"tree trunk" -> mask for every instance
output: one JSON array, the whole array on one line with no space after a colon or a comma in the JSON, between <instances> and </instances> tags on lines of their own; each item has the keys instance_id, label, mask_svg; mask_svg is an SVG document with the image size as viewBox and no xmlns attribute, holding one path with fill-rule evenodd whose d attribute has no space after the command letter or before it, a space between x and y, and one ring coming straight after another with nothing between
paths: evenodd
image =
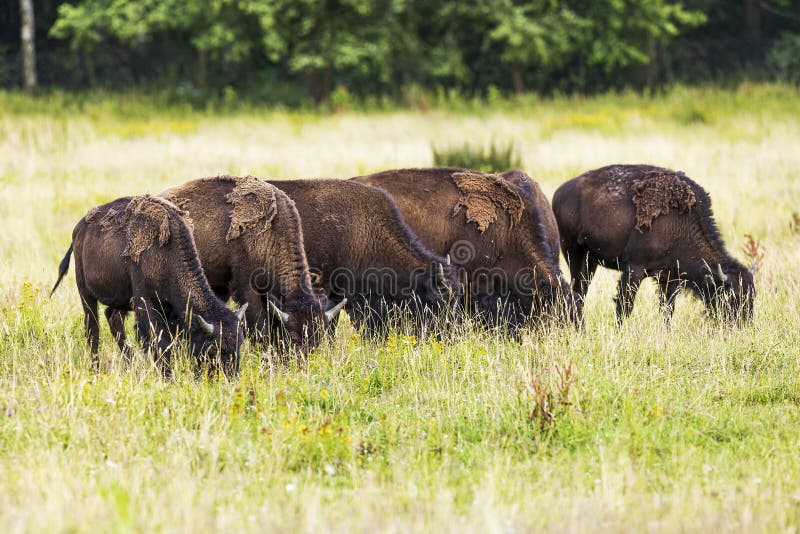
<instances>
[{"instance_id":1,"label":"tree trunk","mask_svg":"<svg viewBox=\"0 0 800 534\"><path fill-rule=\"evenodd\" d=\"M518 95L522 94L525 90L522 75L522 69L521 65L518 61L512 62L511 69L512 85L514 92Z\"/></svg>"},{"instance_id":2,"label":"tree trunk","mask_svg":"<svg viewBox=\"0 0 800 534\"><path fill-rule=\"evenodd\" d=\"M757 56L761 48L761 40L762 36L761 29L761 9L759 0L744 0L745 35L752 55Z\"/></svg>"},{"instance_id":3,"label":"tree trunk","mask_svg":"<svg viewBox=\"0 0 800 534\"><path fill-rule=\"evenodd\" d=\"M645 81L646 89L652 94L654 93L659 76L660 68L660 58L659 58L657 42L655 37L651 35L649 38L649 61L645 68Z\"/></svg>"},{"instance_id":4,"label":"tree trunk","mask_svg":"<svg viewBox=\"0 0 800 534\"><path fill-rule=\"evenodd\" d=\"M197 52L197 57L195 77L195 87L199 89L203 89L206 87L207 79L207 59L208 55L206 50L198 49Z\"/></svg>"},{"instance_id":5,"label":"tree trunk","mask_svg":"<svg viewBox=\"0 0 800 534\"><path fill-rule=\"evenodd\" d=\"M23 87L30 95L35 92L37 85L36 67L34 10L32 0L20 0L21 28L21 47L23 63Z\"/></svg>"},{"instance_id":6,"label":"tree trunk","mask_svg":"<svg viewBox=\"0 0 800 534\"><path fill-rule=\"evenodd\" d=\"M315 105L319 105L325 102L329 99L331 91L331 72L329 67L326 67L320 70L313 70L307 74L307 81L309 90Z\"/></svg>"}]
</instances>

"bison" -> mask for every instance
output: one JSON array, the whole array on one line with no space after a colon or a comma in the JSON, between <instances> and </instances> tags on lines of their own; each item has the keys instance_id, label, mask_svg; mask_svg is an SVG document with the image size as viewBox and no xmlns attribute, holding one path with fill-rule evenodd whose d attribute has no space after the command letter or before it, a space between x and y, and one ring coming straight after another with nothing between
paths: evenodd
<instances>
[{"instance_id":1,"label":"bison","mask_svg":"<svg viewBox=\"0 0 800 534\"><path fill-rule=\"evenodd\" d=\"M460 294L460 285L456 275L444 258L427 250L405 223L393 201L379 189L353 182L331 179L272 181L295 202L303 224L306 252L310 266L321 278L323 286L332 300L347 299L346 310L357 326L363 326L368 336L385 336L387 323L397 308L410 308L415 318L415 326L421 332L430 326L432 317L452 307L455 295Z\"/></svg>"},{"instance_id":2,"label":"bison","mask_svg":"<svg viewBox=\"0 0 800 534\"><path fill-rule=\"evenodd\" d=\"M74 228L72 242L59 267L59 275L51 293L55 291L69 268L70 255L74 253L77 288L82 302L87 339L96 365L99 339L98 302L107 306L105 312L112 334L125 355L130 356L124 329L124 318L129 311L135 311L137 337L144 346L154 350L166 364L163 371L169 375L169 355L172 344L172 327L178 326L189 333L191 353L196 357L219 359L227 375L234 375L238 370L239 351L242 340L241 318L246 310L244 306L234 313L213 293L201 267L189 222L184 218L185 214L168 201L148 195L121 198L89 210Z\"/></svg>"},{"instance_id":3,"label":"bison","mask_svg":"<svg viewBox=\"0 0 800 534\"><path fill-rule=\"evenodd\" d=\"M569 311L573 304L568 285L561 276L559 265L558 231L548 201L537 184L523 171L511 170L502 175L481 173L459 168L428 168L395 170L351 178L356 182L378 187L390 195L397 204L404 218L428 248L442 256L449 255L460 270L469 301L468 306L490 324L504 324L514 331L528 323L532 317L540 317L555 311Z\"/></svg>"},{"instance_id":4,"label":"bison","mask_svg":"<svg viewBox=\"0 0 800 534\"><path fill-rule=\"evenodd\" d=\"M602 265L622 272L616 299L616 313L618 324L631 313L638 288L643 278L652 277L658 282L662 306L668 321L673 311L675 299L681 288L687 286L703 301L712 314L731 319L751 320L756 292L751 272L727 252L713 217L710 198L706 191L682 172L646 165L613 165L587 172L564 183L554 194L553 206L561 237L562 249L569 264L574 290L584 297L597 266Z\"/></svg>"},{"instance_id":5,"label":"bison","mask_svg":"<svg viewBox=\"0 0 800 534\"><path fill-rule=\"evenodd\" d=\"M344 304L340 303L327 311L312 286L304 245L304 237L301 221L293 202L279 189L254 177L219 176L194 180L159 193L188 212L194 224L194 237L205 273L215 293L224 301L232 295L235 302L248 304L246 319L251 331L257 339L275 342L279 331L286 332L290 346L306 353L318 345L331 319L336 316Z\"/></svg>"}]
</instances>

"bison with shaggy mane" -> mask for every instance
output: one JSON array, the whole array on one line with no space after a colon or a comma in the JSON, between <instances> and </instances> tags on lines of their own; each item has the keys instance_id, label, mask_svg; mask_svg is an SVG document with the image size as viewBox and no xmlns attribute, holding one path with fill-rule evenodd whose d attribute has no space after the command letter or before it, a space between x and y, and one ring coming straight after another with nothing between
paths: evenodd
<instances>
[{"instance_id":1,"label":"bison with shaggy mane","mask_svg":"<svg viewBox=\"0 0 800 534\"><path fill-rule=\"evenodd\" d=\"M194 237L206 276L218 297L226 301L229 297L241 304L248 303L247 316L248 331L257 339L285 349L293 348L305 353L315 348L320 342L328 324L338 313L342 305L325 310L326 300L316 293L312 285L304 245L304 234L300 218L293 201L281 190L255 177L219 176L193 180L159 193L188 211L194 223Z\"/></svg>"},{"instance_id":2,"label":"bison with shaggy mane","mask_svg":"<svg viewBox=\"0 0 800 534\"><path fill-rule=\"evenodd\" d=\"M404 218L427 247L441 256L449 255L461 275L467 297L467 306L490 325L501 324L515 329L548 316L562 316L574 306L568 286L561 276L559 265L558 231L548 202L538 185L523 171L511 170L503 174L488 174L460 168L424 168L393 170L354 178L350 180L380 188L396 202Z\"/></svg>"},{"instance_id":3,"label":"bison with shaggy mane","mask_svg":"<svg viewBox=\"0 0 800 534\"><path fill-rule=\"evenodd\" d=\"M704 189L681 172L647 165L612 165L587 172L566 182L554 193L553 206L561 237L562 248L570 267L574 290L581 296L585 295L596 268L601 265L622 271L616 301L617 321L621 321L631 313L638 288L644 278L653 277L659 285L662 305L667 317L671 317L675 299L681 288L686 286L703 301L712 313L727 319L752 320L755 291L753 273L728 253L713 218L710 197Z\"/></svg>"},{"instance_id":4,"label":"bison with shaggy mane","mask_svg":"<svg viewBox=\"0 0 800 534\"><path fill-rule=\"evenodd\" d=\"M234 313L214 295L201 267L191 229L191 223L182 211L166 200L148 195L134 197L124 197L92 209L76 224L71 245L59 267L59 277L52 290L57 288L68 269L72 253L75 257L76 281L83 308L87 339L93 354L97 354L99 341L98 302L107 306L105 313L112 333L123 353L129 355L123 320L129 311L135 311L137 338L165 363L164 372L169 375L169 355L176 328L188 332L192 354L197 357L220 359L226 374L232 375L238 371L239 348L242 341L240 322L246 306Z\"/></svg>"}]
</instances>

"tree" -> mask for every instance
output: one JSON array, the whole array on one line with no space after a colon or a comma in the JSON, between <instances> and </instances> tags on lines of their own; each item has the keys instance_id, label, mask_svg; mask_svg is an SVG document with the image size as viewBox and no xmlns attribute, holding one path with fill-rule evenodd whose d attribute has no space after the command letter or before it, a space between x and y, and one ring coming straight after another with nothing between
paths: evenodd
<instances>
[{"instance_id":1,"label":"tree","mask_svg":"<svg viewBox=\"0 0 800 534\"><path fill-rule=\"evenodd\" d=\"M510 67L512 84L515 94L524 93L523 70L530 68L548 68L563 64L567 57L574 52L577 33L586 30L591 23L580 17L564 2L553 1L537 2L515 2L511 0L496 0L491 7L491 15L496 24L487 35L488 41L500 43L502 50L500 57L503 62Z\"/></svg>"},{"instance_id":2,"label":"tree","mask_svg":"<svg viewBox=\"0 0 800 534\"><path fill-rule=\"evenodd\" d=\"M35 92L37 85L36 65L35 42L35 34L34 11L32 0L20 0L21 32L21 48L23 63L23 85L25 90L31 94Z\"/></svg>"}]
</instances>

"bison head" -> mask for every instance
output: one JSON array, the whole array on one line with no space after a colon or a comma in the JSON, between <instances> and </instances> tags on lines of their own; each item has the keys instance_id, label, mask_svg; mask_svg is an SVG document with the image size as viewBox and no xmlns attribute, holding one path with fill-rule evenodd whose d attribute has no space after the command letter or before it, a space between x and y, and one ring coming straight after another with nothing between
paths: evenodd
<instances>
[{"instance_id":1,"label":"bison head","mask_svg":"<svg viewBox=\"0 0 800 534\"><path fill-rule=\"evenodd\" d=\"M242 320L248 304L243 304L236 313L225 308L214 313L214 317L205 318L200 313L193 316L189 335L192 354L208 361L220 363L226 376L233 377L238 373L240 347L243 340Z\"/></svg>"},{"instance_id":2,"label":"bison head","mask_svg":"<svg viewBox=\"0 0 800 534\"><path fill-rule=\"evenodd\" d=\"M715 268L705 264L704 282L699 289L703 299L712 315L724 321L739 324L752 322L756 292L754 283L753 272L736 263L732 263L725 267L718 263Z\"/></svg>"},{"instance_id":3,"label":"bison head","mask_svg":"<svg viewBox=\"0 0 800 534\"><path fill-rule=\"evenodd\" d=\"M347 298L325 310L323 304L327 303L327 299L312 295L305 295L301 298L288 300L281 306L270 298L267 298L267 304L272 317L272 328L276 327L283 333L281 337L285 348L306 355L315 349L322 341L331 322L336 320L341 309L345 306Z\"/></svg>"},{"instance_id":4,"label":"bison head","mask_svg":"<svg viewBox=\"0 0 800 534\"><path fill-rule=\"evenodd\" d=\"M425 273L414 280L412 290L408 295L412 313L419 318L424 318L424 322L431 324L435 323L437 319L447 315L453 311L458 304L460 298L463 294L463 285L459 279L458 272L450 263L449 257L446 262L436 263Z\"/></svg>"}]
</instances>

